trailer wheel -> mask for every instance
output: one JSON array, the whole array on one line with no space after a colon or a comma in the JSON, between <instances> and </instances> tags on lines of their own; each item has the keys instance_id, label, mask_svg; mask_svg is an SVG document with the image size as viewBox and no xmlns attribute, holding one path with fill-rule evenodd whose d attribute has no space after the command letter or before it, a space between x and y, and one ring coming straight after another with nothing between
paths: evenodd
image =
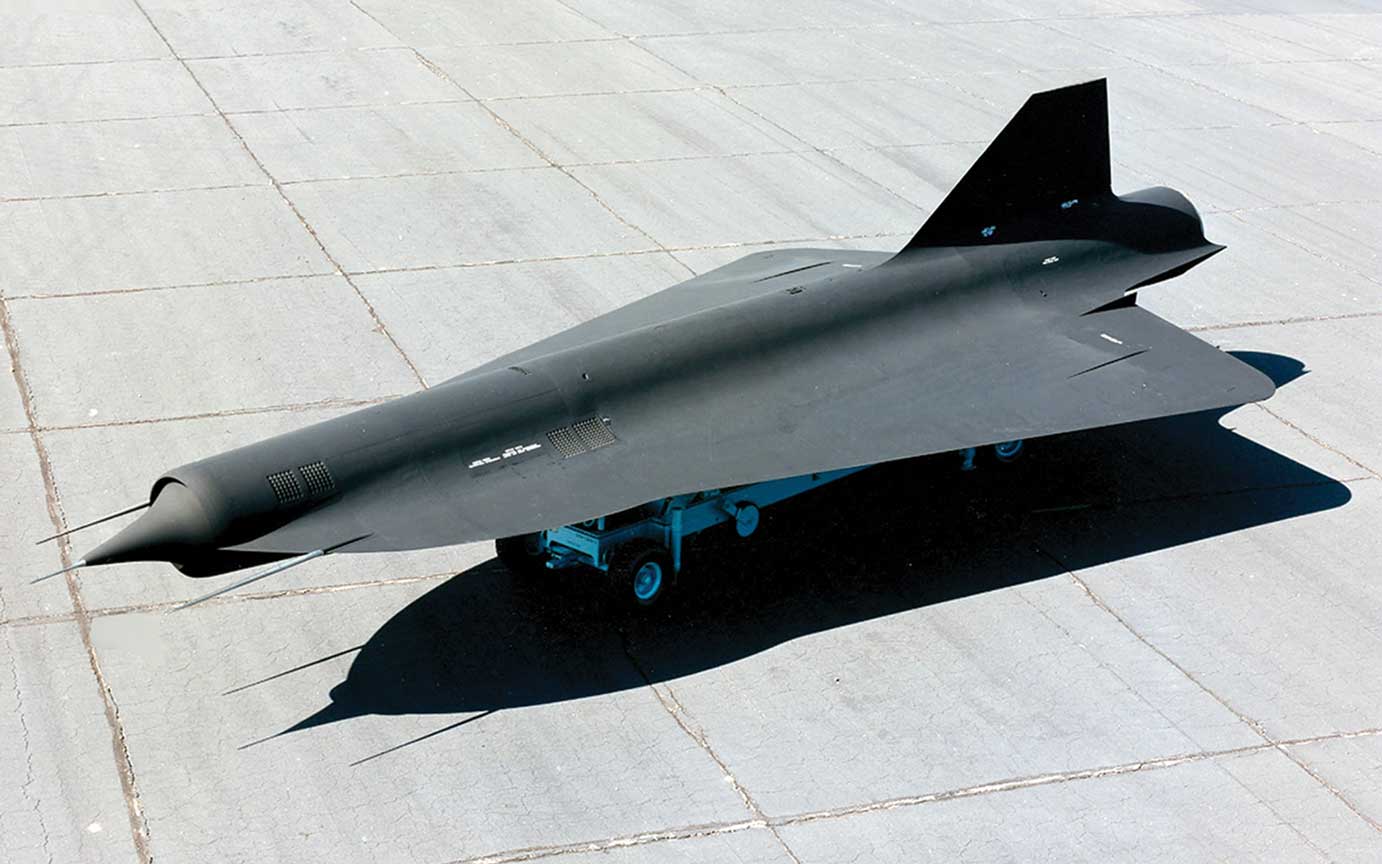
<instances>
[{"instance_id":1,"label":"trailer wheel","mask_svg":"<svg viewBox=\"0 0 1382 864\"><path fill-rule=\"evenodd\" d=\"M745 502L737 506L734 514L735 530L739 537L747 539L757 531L760 525L761 517L761 511L756 505L750 502Z\"/></svg>"},{"instance_id":2,"label":"trailer wheel","mask_svg":"<svg viewBox=\"0 0 1382 864\"><path fill-rule=\"evenodd\" d=\"M667 592L673 576L670 555L660 544L646 540L633 540L612 551L609 563L609 573L614 591L631 599L634 606L649 607L657 603Z\"/></svg>"},{"instance_id":3,"label":"trailer wheel","mask_svg":"<svg viewBox=\"0 0 1382 864\"><path fill-rule=\"evenodd\" d=\"M496 556L501 564L513 574L519 576L531 576L546 571L544 558L537 533L531 533L495 539Z\"/></svg>"},{"instance_id":4,"label":"trailer wheel","mask_svg":"<svg viewBox=\"0 0 1382 864\"><path fill-rule=\"evenodd\" d=\"M1023 439L1018 439L1010 441L1002 442L993 445L993 450L996 458L1001 462L1010 463L1016 460L1021 456L1025 449L1025 443Z\"/></svg>"}]
</instances>

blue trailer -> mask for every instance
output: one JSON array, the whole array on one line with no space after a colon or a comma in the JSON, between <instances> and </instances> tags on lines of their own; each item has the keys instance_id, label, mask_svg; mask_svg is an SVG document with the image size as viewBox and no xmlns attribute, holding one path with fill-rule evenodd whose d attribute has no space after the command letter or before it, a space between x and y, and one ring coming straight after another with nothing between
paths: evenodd
<instances>
[{"instance_id":1,"label":"blue trailer","mask_svg":"<svg viewBox=\"0 0 1382 864\"><path fill-rule=\"evenodd\" d=\"M583 568L607 574L613 587L639 607L650 607L661 599L682 569L684 540L714 526L731 522L738 537L751 538L760 526L762 509L872 467L867 465L658 499L622 513L533 533L496 540L497 557L509 570L521 574L539 574L547 571ZM999 462L1010 462L1021 456L1025 442L1017 440L993 444L993 455ZM960 451L960 470L974 470L977 450L972 448Z\"/></svg>"}]
</instances>

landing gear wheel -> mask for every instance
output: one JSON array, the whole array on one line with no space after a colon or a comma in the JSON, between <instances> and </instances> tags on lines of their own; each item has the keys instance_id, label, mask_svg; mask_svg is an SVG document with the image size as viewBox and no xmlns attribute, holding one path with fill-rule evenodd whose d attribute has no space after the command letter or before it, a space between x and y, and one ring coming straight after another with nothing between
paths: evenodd
<instances>
[{"instance_id":1,"label":"landing gear wheel","mask_svg":"<svg viewBox=\"0 0 1382 864\"><path fill-rule=\"evenodd\" d=\"M761 520L761 513L759 508L752 503L742 503L736 507L734 515L735 529L738 536L746 539L753 535L759 528Z\"/></svg>"},{"instance_id":2,"label":"landing gear wheel","mask_svg":"<svg viewBox=\"0 0 1382 864\"><path fill-rule=\"evenodd\" d=\"M547 570L539 541L539 535L534 533L495 539L496 556L504 567L517 576L530 576L542 573Z\"/></svg>"},{"instance_id":3,"label":"landing gear wheel","mask_svg":"<svg viewBox=\"0 0 1382 864\"><path fill-rule=\"evenodd\" d=\"M669 553L660 544L646 540L633 540L612 551L609 566L611 583L617 595L623 595L625 602L637 608L652 607L668 592L673 576Z\"/></svg>"},{"instance_id":4,"label":"landing gear wheel","mask_svg":"<svg viewBox=\"0 0 1382 864\"><path fill-rule=\"evenodd\" d=\"M1025 443L1023 439L1018 439L1010 441L1002 442L993 445L993 452L998 461L1005 463L1010 463L1017 460L1021 456L1025 449Z\"/></svg>"}]
</instances>

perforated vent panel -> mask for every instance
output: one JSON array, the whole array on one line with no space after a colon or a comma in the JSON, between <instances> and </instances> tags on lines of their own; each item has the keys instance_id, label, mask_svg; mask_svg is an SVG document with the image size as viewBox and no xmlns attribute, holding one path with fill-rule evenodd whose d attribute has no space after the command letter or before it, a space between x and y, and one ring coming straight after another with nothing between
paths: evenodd
<instances>
[{"instance_id":1,"label":"perforated vent panel","mask_svg":"<svg viewBox=\"0 0 1382 864\"><path fill-rule=\"evenodd\" d=\"M565 457L571 457L586 452L588 448L583 444L572 428L568 427L563 427L549 431L548 436L553 446Z\"/></svg>"},{"instance_id":2,"label":"perforated vent panel","mask_svg":"<svg viewBox=\"0 0 1382 864\"><path fill-rule=\"evenodd\" d=\"M303 466L299 469L307 485L308 494L315 496L329 492L334 489L334 481L327 467L320 461Z\"/></svg>"},{"instance_id":3,"label":"perforated vent panel","mask_svg":"<svg viewBox=\"0 0 1382 864\"><path fill-rule=\"evenodd\" d=\"M578 422L571 426L552 430L547 434L551 443L565 458L574 456L615 443L617 440L604 421L599 418L589 418Z\"/></svg>"},{"instance_id":4,"label":"perforated vent panel","mask_svg":"<svg viewBox=\"0 0 1382 864\"><path fill-rule=\"evenodd\" d=\"M605 423L600 418L591 418L574 423L573 428L587 449L595 449L615 443L615 439Z\"/></svg>"},{"instance_id":5,"label":"perforated vent panel","mask_svg":"<svg viewBox=\"0 0 1382 864\"><path fill-rule=\"evenodd\" d=\"M301 501L305 496L300 482L295 472L289 471L281 471L267 476L267 480L280 504L284 505L293 504Z\"/></svg>"}]
</instances>

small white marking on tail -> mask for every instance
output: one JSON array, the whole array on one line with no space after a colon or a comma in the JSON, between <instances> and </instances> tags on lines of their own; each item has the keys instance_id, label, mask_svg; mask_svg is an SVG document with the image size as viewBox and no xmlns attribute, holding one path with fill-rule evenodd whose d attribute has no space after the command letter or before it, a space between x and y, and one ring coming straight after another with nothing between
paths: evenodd
<instances>
[{"instance_id":1,"label":"small white marking on tail","mask_svg":"<svg viewBox=\"0 0 1382 864\"><path fill-rule=\"evenodd\" d=\"M1120 340L1106 333L1101 333L1100 336L1104 339L1112 343L1119 345L1125 344Z\"/></svg>"},{"instance_id":2,"label":"small white marking on tail","mask_svg":"<svg viewBox=\"0 0 1382 864\"><path fill-rule=\"evenodd\" d=\"M845 263L841 265L846 268L857 269L861 269L863 265L855 263Z\"/></svg>"},{"instance_id":3,"label":"small white marking on tail","mask_svg":"<svg viewBox=\"0 0 1382 864\"><path fill-rule=\"evenodd\" d=\"M1050 256L1042 261L1042 265L1044 266L1059 262L1059 256Z\"/></svg>"}]
</instances>

